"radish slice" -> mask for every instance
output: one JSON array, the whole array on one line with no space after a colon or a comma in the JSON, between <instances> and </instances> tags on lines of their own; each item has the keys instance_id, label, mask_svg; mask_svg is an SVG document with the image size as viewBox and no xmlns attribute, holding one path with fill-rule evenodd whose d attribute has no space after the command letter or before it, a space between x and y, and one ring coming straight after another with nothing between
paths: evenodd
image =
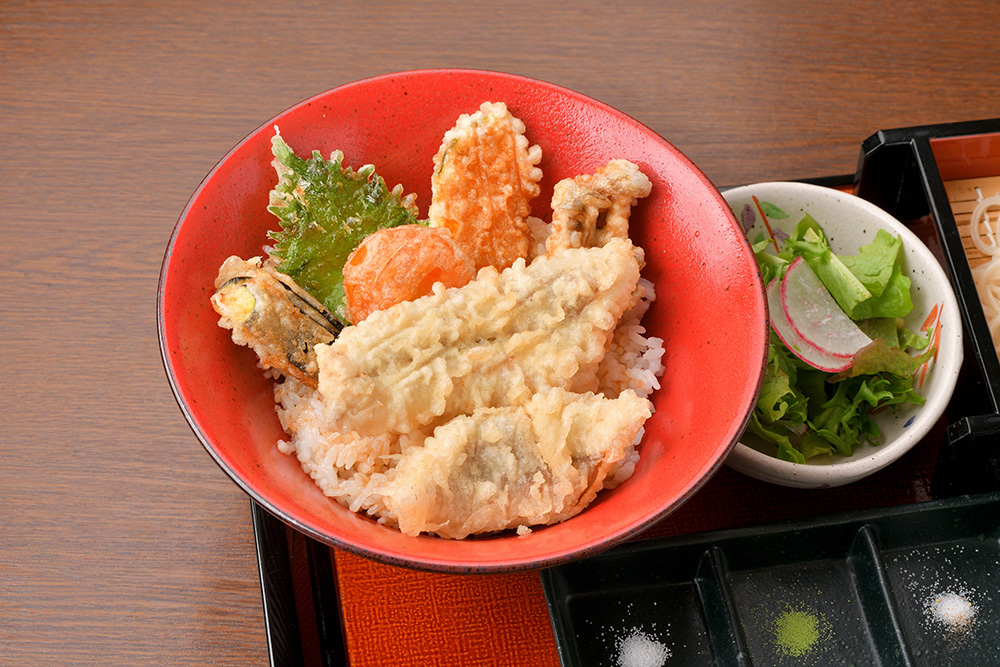
<instances>
[{"instance_id":1,"label":"radish slice","mask_svg":"<svg viewBox=\"0 0 1000 667\"><path fill-rule=\"evenodd\" d=\"M873 342L843 310L802 257L797 257L786 271L781 287L781 304L784 314L795 331L808 345L825 354L842 359L851 359L862 348Z\"/></svg>"},{"instance_id":2,"label":"radish slice","mask_svg":"<svg viewBox=\"0 0 1000 667\"><path fill-rule=\"evenodd\" d=\"M782 291L781 280L777 278L767 285L766 293L772 326L779 337L788 349L805 363L820 370L833 373L845 370L853 364L853 359L844 359L827 354L810 345L798 335L786 316L781 302Z\"/></svg>"}]
</instances>

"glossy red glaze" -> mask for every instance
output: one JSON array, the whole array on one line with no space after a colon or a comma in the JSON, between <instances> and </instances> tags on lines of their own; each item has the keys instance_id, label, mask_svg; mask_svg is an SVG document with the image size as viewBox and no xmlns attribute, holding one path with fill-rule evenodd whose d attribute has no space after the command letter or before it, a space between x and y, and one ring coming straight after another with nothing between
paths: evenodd
<instances>
[{"instance_id":1,"label":"glossy red glaze","mask_svg":"<svg viewBox=\"0 0 1000 667\"><path fill-rule=\"evenodd\" d=\"M331 545L386 562L442 571L480 572L535 568L591 555L640 532L681 505L717 470L741 434L758 394L766 358L767 312L760 276L748 244L724 199L706 177L680 152L648 128L608 106L561 87L508 74L465 70L432 70L387 75L331 89L284 112L245 138L206 177L179 219L164 257L158 295L158 323L163 361L179 405L200 440L222 468L259 503L297 529ZM432 161L443 135L461 113L472 113L483 101L503 101L526 123L528 140L542 146L543 189L533 211L544 219L555 181L595 169L615 157L636 162L653 181L653 191L633 212L632 237L647 251L644 275L655 283L658 297L645 322L650 333L664 339L666 372L653 399L656 411L648 423L635 476L616 490L605 492L580 516L520 538L512 534L456 541L427 536L412 538L353 513L324 497L294 459L278 452L274 443L284 435L275 413L270 381L262 377L252 350L234 345L227 331L220 329L209 301L218 267L229 255L261 256L267 232L278 225L265 206L275 180L269 143L276 124L289 145L301 155L342 149L347 165L374 164L390 186L399 183L416 194L423 215L429 202Z\"/></svg>"}]
</instances>

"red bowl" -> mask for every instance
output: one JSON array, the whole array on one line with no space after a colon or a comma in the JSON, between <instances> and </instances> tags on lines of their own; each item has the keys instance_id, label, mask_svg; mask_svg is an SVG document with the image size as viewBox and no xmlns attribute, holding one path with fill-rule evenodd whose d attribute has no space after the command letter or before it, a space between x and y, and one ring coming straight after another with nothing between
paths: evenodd
<instances>
[{"instance_id":1,"label":"red bowl","mask_svg":"<svg viewBox=\"0 0 1000 667\"><path fill-rule=\"evenodd\" d=\"M728 205L709 179L672 145L635 120L599 102L555 85L508 74L465 70L429 70L386 75L345 85L306 100L268 121L233 148L206 177L183 211L166 248L158 289L158 324L161 352L167 375L183 414L210 455L258 503L296 529L330 545L387 563L450 572L492 572L544 567L588 556L639 533L683 504L718 469L741 435L758 395L766 359L767 315L761 280L752 252ZM389 186L399 183L416 194L423 216L430 199L431 162L444 134L462 113L472 113L485 101L502 101L526 123L528 139L542 147L542 195L536 199L534 214L547 219L553 185L562 178L590 172L616 157L636 162L653 183L652 193L633 210L632 239L646 250L644 276L656 283L657 299L645 320L649 334L664 339L666 372L652 398L656 411L647 423L634 476L615 490L605 491L579 516L519 538L512 532L457 541L428 536L411 537L352 512L324 496L293 457L279 453L275 442L285 436L277 419L271 381L263 377L253 352L232 342L209 302L218 268L228 255L261 256L268 230L277 229L277 219L265 209L275 180L269 143L275 127L299 155L342 149L347 165L374 164Z\"/></svg>"}]
</instances>

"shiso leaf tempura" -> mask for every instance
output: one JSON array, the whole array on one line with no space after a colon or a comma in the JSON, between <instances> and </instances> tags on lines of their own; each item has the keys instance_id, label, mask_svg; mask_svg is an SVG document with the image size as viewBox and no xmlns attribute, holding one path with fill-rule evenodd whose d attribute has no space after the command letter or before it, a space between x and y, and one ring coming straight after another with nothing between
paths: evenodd
<instances>
[{"instance_id":1,"label":"shiso leaf tempura","mask_svg":"<svg viewBox=\"0 0 1000 667\"><path fill-rule=\"evenodd\" d=\"M317 299L344 324L349 324L345 303L342 271L347 258L366 237L378 230L417 222L414 195L403 197L401 185L389 190L372 165L365 165L356 171L343 165L343 153L335 150L328 161L316 150L310 158L299 158L277 132L272 139L273 164L279 179L270 195L268 210L279 218L281 229L269 235L276 242L270 253L278 271L284 273Z\"/></svg>"}]
</instances>

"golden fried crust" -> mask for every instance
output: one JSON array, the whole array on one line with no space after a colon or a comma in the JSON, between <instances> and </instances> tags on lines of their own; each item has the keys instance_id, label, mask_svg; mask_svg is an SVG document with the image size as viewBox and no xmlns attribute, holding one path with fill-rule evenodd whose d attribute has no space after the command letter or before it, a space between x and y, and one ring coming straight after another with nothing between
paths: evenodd
<instances>
[{"instance_id":1,"label":"golden fried crust","mask_svg":"<svg viewBox=\"0 0 1000 667\"><path fill-rule=\"evenodd\" d=\"M546 242L547 254L551 256L569 248L604 246L611 238L628 238L630 212L637 199L648 196L651 190L651 183L635 164L623 159L617 159L600 168L592 175L583 175L561 181L555 185L552 203L553 215L550 233Z\"/></svg>"},{"instance_id":2,"label":"golden fried crust","mask_svg":"<svg viewBox=\"0 0 1000 667\"><path fill-rule=\"evenodd\" d=\"M592 394L574 394L557 388L535 395L524 407L486 408L454 419L437 428L421 447L412 447L403 454L384 502L396 515L400 530L409 535L432 531L443 537L459 539L475 533L493 532L523 526L556 523L578 514L594 499L614 465L625 457L650 412L648 402L629 390L615 400Z\"/></svg>"},{"instance_id":3,"label":"golden fried crust","mask_svg":"<svg viewBox=\"0 0 1000 667\"><path fill-rule=\"evenodd\" d=\"M531 249L532 235L525 220L530 212L530 202L539 192L541 149L537 146L529 147L523 122L511 115L504 103L484 103L478 112L461 116L454 127L445 134L442 144L435 158L429 216L431 225L449 228L457 241L473 259L477 269L487 266L506 269L518 258L527 257Z\"/></svg>"},{"instance_id":4,"label":"golden fried crust","mask_svg":"<svg viewBox=\"0 0 1000 667\"><path fill-rule=\"evenodd\" d=\"M211 298L212 306L220 316L219 326L231 330L234 342L252 348L257 354L263 368L276 370L286 376L294 377L312 388L318 386L318 366L315 355L315 345L330 342L336 337L330 324L323 319L321 304L300 289L294 290L258 257L245 261L233 255L224 262L215 281L216 291Z\"/></svg>"},{"instance_id":5,"label":"golden fried crust","mask_svg":"<svg viewBox=\"0 0 1000 667\"><path fill-rule=\"evenodd\" d=\"M320 373L319 385L328 420L344 430L372 436L388 429L402 433L437 424L480 407L498 407L521 404L538 392L554 386L580 393L597 389L597 369L620 317L630 306L640 273L631 242L617 239L602 248L571 250L553 258L541 257L526 267L522 259L500 274L489 267L465 287L437 291L432 295L375 312L358 325L345 329L333 343L316 347Z\"/></svg>"}]
</instances>

